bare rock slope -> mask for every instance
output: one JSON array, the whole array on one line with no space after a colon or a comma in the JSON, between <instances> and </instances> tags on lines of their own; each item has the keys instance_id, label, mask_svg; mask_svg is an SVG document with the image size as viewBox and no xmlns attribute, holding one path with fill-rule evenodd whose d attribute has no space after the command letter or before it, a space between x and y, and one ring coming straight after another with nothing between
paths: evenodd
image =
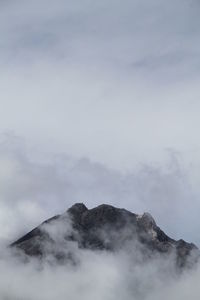
<instances>
[{"instance_id":1,"label":"bare rock slope","mask_svg":"<svg viewBox=\"0 0 200 300\"><path fill-rule=\"evenodd\" d=\"M157 226L155 221L150 214L146 213L142 215L138 215L126 210L104 204L92 209L88 209L83 203L77 203L67 210L64 214L56 216L46 221L13 243L11 247L22 251L28 256L41 258L45 258L50 252L58 259L64 259L67 253L69 259L73 251L72 244L76 243L76 247L83 249L90 249L96 251L119 251L123 249L129 249L136 246L144 256L149 257L156 255L166 256L172 254L174 255L177 266L180 267L191 266L196 262L199 256L199 250L194 244L185 242L184 240L175 240L169 237ZM54 229L59 227L59 231Z\"/></svg>"}]
</instances>

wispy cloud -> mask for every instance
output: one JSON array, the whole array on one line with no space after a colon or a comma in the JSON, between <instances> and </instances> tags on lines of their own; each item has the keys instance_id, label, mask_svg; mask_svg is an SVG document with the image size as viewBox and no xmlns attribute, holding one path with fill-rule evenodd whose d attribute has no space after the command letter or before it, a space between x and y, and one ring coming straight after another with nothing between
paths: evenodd
<instances>
[{"instance_id":1,"label":"wispy cloud","mask_svg":"<svg viewBox=\"0 0 200 300\"><path fill-rule=\"evenodd\" d=\"M75 202L82 202L91 207L104 203L112 204L119 207L124 207L136 213L150 212L157 221L158 225L174 238L183 238L191 242L200 243L197 229L199 225L198 213L199 209L199 190L196 178L195 169L185 165L175 154L171 154L168 164L160 165L148 165L138 166L127 173L117 171L98 163L93 162L86 158L79 159L61 154L51 155L33 152L30 148L25 146L21 140L14 136L9 136L2 138L0 148L0 158L1 168L0 177L1 181L0 188L0 225L2 229L0 236L1 240L5 239L4 244L15 239L43 221L47 218L64 211Z\"/></svg>"}]
</instances>

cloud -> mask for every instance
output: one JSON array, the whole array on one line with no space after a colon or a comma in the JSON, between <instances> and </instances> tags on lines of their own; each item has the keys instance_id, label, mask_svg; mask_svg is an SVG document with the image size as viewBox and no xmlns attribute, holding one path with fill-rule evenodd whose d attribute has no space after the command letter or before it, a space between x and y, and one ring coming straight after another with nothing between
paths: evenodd
<instances>
[{"instance_id":1,"label":"cloud","mask_svg":"<svg viewBox=\"0 0 200 300\"><path fill-rule=\"evenodd\" d=\"M1 251L0 265L3 275L0 282L0 293L1 299L18 300L16 299L43 300L66 299L66 297L72 299L101 299L110 300L118 298L127 300L132 299L136 300L147 299L160 299L161 295L166 299L187 299L188 295L195 297L198 295L199 289L196 283L199 277L199 266L195 269L178 275L175 271L173 265L174 263L173 256L163 257L156 256L149 261L144 261L141 256L141 252L132 244L127 247L115 252L84 250L77 247L76 241L71 243L74 245L67 245L69 250L73 250L73 255L79 260L74 264L67 263L57 264L48 259L43 262L32 259L25 263L12 254L8 249ZM45 224L45 229L56 242L57 248L63 251L63 239L63 223L58 224L55 222L49 226ZM190 285L189 294L187 289ZM47 255L49 250L47 248Z\"/></svg>"},{"instance_id":2,"label":"cloud","mask_svg":"<svg viewBox=\"0 0 200 300\"><path fill-rule=\"evenodd\" d=\"M54 268L47 266L42 270L37 270L37 264L20 265L16 263L7 261L1 264L1 268L5 275L2 279L0 285L1 295L2 299L57 299L55 298L64 299L67 297L75 299L96 299L123 299L127 300L132 299L136 300L143 299L160 299L161 295L165 299L187 299L188 296L196 297L199 292L198 283L199 271L196 271L179 279L171 278L162 274L162 270L159 270L159 261L154 261L154 264L135 266L127 266L130 261L119 255L114 256L107 254L84 253L82 258L83 260L81 266L76 269L73 267L60 267ZM12 283L12 288L9 288L9 283Z\"/></svg>"},{"instance_id":3,"label":"cloud","mask_svg":"<svg viewBox=\"0 0 200 300\"><path fill-rule=\"evenodd\" d=\"M49 256L47 262L42 265L34 259L25 264L10 253L6 246L20 236L49 217L58 213L62 213L74 202L85 202L90 208L103 202L126 208L136 212L150 211L156 219L161 228L171 233L172 237L185 238L194 242L198 241L197 231L194 225L199 219L195 213L200 208L193 195L197 192L190 182L190 174L177 154L171 151L171 157L168 164L162 166L144 165L135 169L130 173L123 173L110 169L103 165L93 162L86 158L78 159L64 155L57 154L53 156L34 152L23 140L12 134L8 134L1 137L0 150L1 171L0 200L0 209L1 213L0 222L1 232L0 241L0 266L2 274L0 284L0 295L2 299L18 299L41 300L66 299L66 297L73 299L101 299L110 300L118 298L127 300L132 299L138 300L143 299L160 299L161 295L167 300L172 298L185 300L188 295L195 298L199 291L196 283L199 277L199 267L185 275L184 273L179 279L173 269L173 257L163 260L158 257L148 263L139 258L140 254L133 245L126 251L120 251L114 254L105 252L102 253L78 249L76 242L67 246L73 250L78 265L56 265ZM64 245L62 241L63 227L61 226L51 226L46 228L51 237L57 241L58 251L63 250ZM67 227L70 233L71 228L69 223ZM47 244L47 253L51 250ZM185 290L190 285L189 292Z\"/></svg>"},{"instance_id":4,"label":"cloud","mask_svg":"<svg viewBox=\"0 0 200 300\"><path fill-rule=\"evenodd\" d=\"M159 165L147 164L139 165L127 173L120 172L85 158L77 158L63 154L52 154L36 152L18 137L9 134L2 136L0 147L1 176L0 193L0 226L5 229L1 231L0 240L9 243L48 218L65 211L76 202L84 202L89 208L104 203L128 209L136 213L150 212L154 217L161 228L174 238L182 238L199 245L199 239L197 230L199 223L198 213L199 209L199 191L198 184L199 180L194 168L185 164L181 160L181 156L174 153L170 154L168 164Z\"/></svg>"}]
</instances>

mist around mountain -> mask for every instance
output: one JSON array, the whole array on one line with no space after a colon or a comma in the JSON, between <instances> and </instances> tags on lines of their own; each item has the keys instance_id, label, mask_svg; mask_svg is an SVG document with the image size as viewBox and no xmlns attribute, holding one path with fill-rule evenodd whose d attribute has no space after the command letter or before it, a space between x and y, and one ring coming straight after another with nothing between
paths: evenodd
<instances>
[{"instance_id":1,"label":"mist around mountain","mask_svg":"<svg viewBox=\"0 0 200 300\"><path fill-rule=\"evenodd\" d=\"M182 240L176 241L167 236L156 224L155 220L148 214L138 215L123 209L119 209L109 205L102 205L89 210L84 204L75 204L63 214L49 219L15 242L10 247L1 248L0 267L3 275L0 284L0 295L2 300L29 300L81 299L86 300L99 299L112 300L116 299L135 300L154 300L185 299L197 297L199 288L197 282L200 275L199 263L197 258L199 254L197 247ZM180 257L185 265L176 265ZM186 261L193 264L186 264Z\"/></svg>"},{"instance_id":2,"label":"mist around mountain","mask_svg":"<svg viewBox=\"0 0 200 300\"><path fill-rule=\"evenodd\" d=\"M103 204L89 210L83 203L76 203L63 214L55 216L45 221L37 227L11 244L12 249L19 251L19 255L22 251L27 257L35 257L43 261L52 259L61 264L70 263L78 264L79 259L75 254L74 248L84 249L96 251L124 252L130 255L130 260L133 256L133 264L135 259L135 253L139 252L141 261L147 262L157 257L162 257L167 260L170 255L174 260L174 267L178 273L184 269L191 268L197 263L200 256L200 252L194 244L188 243L181 239L177 241L166 235L157 225L152 216L148 212L140 215L131 212L125 209L121 209L110 205Z\"/></svg>"},{"instance_id":3,"label":"mist around mountain","mask_svg":"<svg viewBox=\"0 0 200 300\"><path fill-rule=\"evenodd\" d=\"M134 233L120 224L111 236L107 229L94 231L105 243L104 248L98 249L94 239L92 245L83 246L80 235L75 235L71 241L63 239L64 234L70 235L77 233L78 228L73 228L73 223L65 211L72 205L72 199L85 202L87 207L82 210L84 216L76 219L86 226L89 220L101 225L96 215L100 202L109 203L108 207L122 207L118 212L128 215L150 229L146 237L156 237L154 229L159 230L164 233L165 240L182 245L181 237L190 244L198 240L198 229L199 193L191 183L188 170L179 161L174 159L166 166L156 168L150 165L125 175L85 159L77 160L64 156L39 160L30 155L19 140L13 139L2 141L0 145L1 177L0 226L0 268L1 272L0 289L0 300L64 300L68 299L97 300L161 300L180 300L197 299L200 293L199 281L200 275L199 261L195 263L192 268L183 268L181 272L177 271L176 250L168 253L153 252L136 239L132 240L128 238ZM46 219L50 221L44 223L42 232L51 237L50 242L45 243L44 257L29 255L17 248L9 247L10 244L24 237ZM117 245L117 250L111 252L109 238L113 237ZM47 219L58 214L58 219ZM127 237L126 242L118 237ZM63 260L63 253L69 258ZM100 210L104 211L105 206L100 206ZM144 213L150 211L153 218L148 214ZM77 211L72 208L71 213ZM42 245L41 239L38 244Z\"/></svg>"}]
</instances>

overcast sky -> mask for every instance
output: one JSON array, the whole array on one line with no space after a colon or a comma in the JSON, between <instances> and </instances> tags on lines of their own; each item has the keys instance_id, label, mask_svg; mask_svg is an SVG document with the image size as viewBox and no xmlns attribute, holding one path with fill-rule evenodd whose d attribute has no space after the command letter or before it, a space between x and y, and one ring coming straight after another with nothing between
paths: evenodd
<instances>
[{"instance_id":1,"label":"overcast sky","mask_svg":"<svg viewBox=\"0 0 200 300\"><path fill-rule=\"evenodd\" d=\"M172 148L183 153L188 158L199 157L200 142L198 138L198 129L200 125L199 113L200 105L199 71L200 63L199 55L200 47L200 3L196 0L182 0L166 1L162 0L106 1L79 1L59 0L55 2L50 0L8 1L0 0L0 73L1 95L0 127L2 131L14 130L16 134L24 137L40 148L68 152L79 157L84 156L116 168L125 169L140 161L163 160L167 148Z\"/></svg>"},{"instance_id":2,"label":"overcast sky","mask_svg":"<svg viewBox=\"0 0 200 300\"><path fill-rule=\"evenodd\" d=\"M83 201L91 207L104 202L131 209L136 212L151 211L160 225L176 238L182 237L200 243L198 235L199 218L200 148L199 130L200 92L199 82L200 72L200 2L196 0L109 0L105 1L73 0L0 0L0 128L3 138L0 144L1 178L0 188L1 202L0 224L7 229L0 237L8 239L35 225L44 218L62 211L75 201ZM44 163L47 154L54 156L54 161ZM38 158L33 163L33 156Z\"/></svg>"}]
</instances>

